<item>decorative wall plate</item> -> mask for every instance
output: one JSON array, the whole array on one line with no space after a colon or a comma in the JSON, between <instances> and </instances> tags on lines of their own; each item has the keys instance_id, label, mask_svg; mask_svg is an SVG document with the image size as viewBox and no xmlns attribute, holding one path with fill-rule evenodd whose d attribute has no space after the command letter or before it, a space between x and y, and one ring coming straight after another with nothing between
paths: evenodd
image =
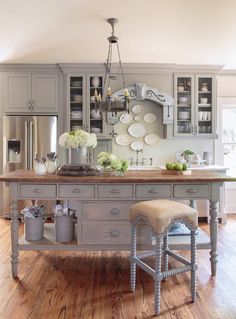
<instances>
[{"instance_id":1,"label":"decorative wall plate","mask_svg":"<svg viewBox=\"0 0 236 319\"><path fill-rule=\"evenodd\" d=\"M131 111L135 114L141 114L143 111L144 107L141 105L137 105L139 104L135 105L134 105L131 110L133 110Z\"/></svg>"},{"instance_id":2,"label":"decorative wall plate","mask_svg":"<svg viewBox=\"0 0 236 319\"><path fill-rule=\"evenodd\" d=\"M146 113L143 117L143 121L147 123L152 123L156 121L157 117L154 113Z\"/></svg>"},{"instance_id":3,"label":"decorative wall plate","mask_svg":"<svg viewBox=\"0 0 236 319\"><path fill-rule=\"evenodd\" d=\"M144 139L145 143L148 145L156 145L160 139L160 138L157 134L153 133L149 133L151 134L147 134Z\"/></svg>"},{"instance_id":4,"label":"decorative wall plate","mask_svg":"<svg viewBox=\"0 0 236 319\"><path fill-rule=\"evenodd\" d=\"M125 146L130 144L130 137L128 135L124 134L121 134L117 136L115 140L118 145Z\"/></svg>"},{"instance_id":5,"label":"decorative wall plate","mask_svg":"<svg viewBox=\"0 0 236 319\"><path fill-rule=\"evenodd\" d=\"M121 114L120 118L120 122L124 124L128 124L132 119L132 115L128 113L124 113L122 114Z\"/></svg>"},{"instance_id":6,"label":"decorative wall plate","mask_svg":"<svg viewBox=\"0 0 236 319\"><path fill-rule=\"evenodd\" d=\"M143 137L145 135L146 131L143 125L139 123L135 123L133 124L128 127L128 131L129 135L131 135L133 137Z\"/></svg>"},{"instance_id":7,"label":"decorative wall plate","mask_svg":"<svg viewBox=\"0 0 236 319\"><path fill-rule=\"evenodd\" d=\"M143 143L138 141L133 141L130 146L132 150L136 151L139 150L143 149Z\"/></svg>"}]
</instances>

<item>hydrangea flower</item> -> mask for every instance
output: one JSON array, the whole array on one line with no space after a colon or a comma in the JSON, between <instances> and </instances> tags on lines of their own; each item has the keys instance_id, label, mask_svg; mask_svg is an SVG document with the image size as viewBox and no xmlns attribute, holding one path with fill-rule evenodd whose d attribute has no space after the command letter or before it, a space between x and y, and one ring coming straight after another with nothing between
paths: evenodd
<instances>
[{"instance_id":1,"label":"hydrangea flower","mask_svg":"<svg viewBox=\"0 0 236 319\"><path fill-rule=\"evenodd\" d=\"M95 148L97 145L97 138L95 134L93 133L91 133L91 134L83 130L80 129L75 131L69 132L64 132L59 138L59 145L66 148L71 149L69 148L75 149L79 147L85 148L90 147Z\"/></svg>"},{"instance_id":2,"label":"hydrangea flower","mask_svg":"<svg viewBox=\"0 0 236 319\"><path fill-rule=\"evenodd\" d=\"M113 170L117 172L125 172L128 168L128 161L126 160L119 159L117 156L111 153L104 152L100 152L98 155L98 164L100 165L104 168Z\"/></svg>"}]
</instances>

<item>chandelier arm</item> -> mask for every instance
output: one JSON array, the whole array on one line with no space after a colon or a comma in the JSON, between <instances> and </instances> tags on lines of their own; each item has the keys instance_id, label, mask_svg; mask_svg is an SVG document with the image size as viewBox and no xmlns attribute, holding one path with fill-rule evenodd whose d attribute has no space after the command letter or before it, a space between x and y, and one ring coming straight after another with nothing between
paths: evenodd
<instances>
[{"instance_id":1,"label":"chandelier arm","mask_svg":"<svg viewBox=\"0 0 236 319\"><path fill-rule=\"evenodd\" d=\"M119 60L119 64L122 76L123 86L124 90L126 87L124 75L122 64L120 54L119 45L117 41L117 48Z\"/></svg>"},{"instance_id":2,"label":"chandelier arm","mask_svg":"<svg viewBox=\"0 0 236 319\"><path fill-rule=\"evenodd\" d=\"M110 73L109 67L110 55L110 42L108 48L106 63L105 66L105 70L104 83L104 87L105 89L106 80L107 82L107 77L108 73Z\"/></svg>"},{"instance_id":3,"label":"chandelier arm","mask_svg":"<svg viewBox=\"0 0 236 319\"><path fill-rule=\"evenodd\" d=\"M110 79L111 81L110 77L112 68L112 43L109 43L110 51L109 68L108 84L108 87L110 87Z\"/></svg>"}]
</instances>

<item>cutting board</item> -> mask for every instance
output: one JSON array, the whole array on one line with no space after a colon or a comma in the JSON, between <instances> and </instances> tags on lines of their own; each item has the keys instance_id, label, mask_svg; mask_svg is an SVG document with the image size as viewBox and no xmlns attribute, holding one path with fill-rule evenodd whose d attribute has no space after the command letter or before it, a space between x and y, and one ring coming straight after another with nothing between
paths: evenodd
<instances>
[{"instance_id":1,"label":"cutting board","mask_svg":"<svg viewBox=\"0 0 236 319\"><path fill-rule=\"evenodd\" d=\"M162 174L167 175L191 175L191 170L182 171L170 170L164 169L163 171L162 169Z\"/></svg>"}]
</instances>

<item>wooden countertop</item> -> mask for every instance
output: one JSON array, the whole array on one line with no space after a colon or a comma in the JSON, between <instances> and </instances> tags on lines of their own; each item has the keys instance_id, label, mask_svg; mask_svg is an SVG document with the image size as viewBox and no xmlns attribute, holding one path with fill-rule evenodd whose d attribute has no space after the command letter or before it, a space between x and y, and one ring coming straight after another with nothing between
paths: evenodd
<instances>
[{"instance_id":1,"label":"wooden countertop","mask_svg":"<svg viewBox=\"0 0 236 319\"><path fill-rule=\"evenodd\" d=\"M0 181L5 182L24 182L47 183L162 183L175 182L182 183L205 182L203 183L212 182L236 182L236 177L211 173L212 174L206 174L178 175L162 175L160 171L156 170L148 171L127 171L125 176L85 176L81 177L67 176L61 176L54 174L48 174L44 176L36 176L34 170L18 170L0 176Z\"/></svg>"}]
</instances>

